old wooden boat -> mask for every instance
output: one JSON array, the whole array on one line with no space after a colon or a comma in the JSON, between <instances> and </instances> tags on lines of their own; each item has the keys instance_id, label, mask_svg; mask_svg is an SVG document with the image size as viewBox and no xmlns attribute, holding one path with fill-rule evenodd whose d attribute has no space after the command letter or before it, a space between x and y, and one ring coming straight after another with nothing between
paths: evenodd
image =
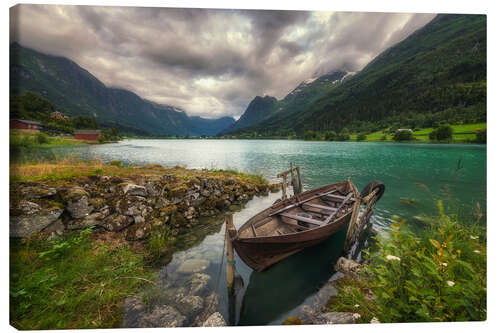
<instances>
[{"instance_id":1,"label":"old wooden boat","mask_svg":"<svg viewBox=\"0 0 500 333\"><path fill-rule=\"evenodd\" d=\"M355 186L348 180L343 182L325 186L301 193L279 202L257 214L240 227L237 232L233 225L228 227L230 242L242 260L249 266L255 270L260 271L264 270L275 263L300 251L305 248L322 242L346 226L349 222L356 202L359 198L359 194Z\"/></svg>"}]
</instances>

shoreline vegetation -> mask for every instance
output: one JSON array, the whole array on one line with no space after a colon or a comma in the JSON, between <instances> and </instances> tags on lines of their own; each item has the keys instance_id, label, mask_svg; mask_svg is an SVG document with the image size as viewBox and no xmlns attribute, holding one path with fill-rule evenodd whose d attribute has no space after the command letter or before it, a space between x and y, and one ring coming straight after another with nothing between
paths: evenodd
<instances>
[{"instance_id":1,"label":"shoreline vegetation","mask_svg":"<svg viewBox=\"0 0 500 333\"><path fill-rule=\"evenodd\" d=\"M122 326L123 300L156 283L158 268L167 264L175 251L188 248L202 241L205 236L219 231L222 226L224 212L241 209L254 195L267 195L278 190L277 184L270 184L261 175L251 175L233 170L191 170L181 167L166 168L158 165L134 166L124 167L118 160L107 164L97 160L87 161L67 158L61 160L32 163L11 163L10 212L10 288L11 324L18 329L99 328ZM196 319L203 322L205 317Z\"/></svg>"},{"instance_id":2,"label":"shoreline vegetation","mask_svg":"<svg viewBox=\"0 0 500 333\"><path fill-rule=\"evenodd\" d=\"M444 214L442 202L438 200L439 216L429 220L423 228L417 232L409 230L405 219L395 216L387 239L377 236L371 249L364 250L364 261L362 265L354 264L355 268L335 282L339 292L337 296L331 298L326 307L328 311L357 313L358 323L432 322L469 321L486 321L486 227L477 223L483 215L478 203L475 212L477 221L460 221L458 217Z\"/></svg>"}]
</instances>

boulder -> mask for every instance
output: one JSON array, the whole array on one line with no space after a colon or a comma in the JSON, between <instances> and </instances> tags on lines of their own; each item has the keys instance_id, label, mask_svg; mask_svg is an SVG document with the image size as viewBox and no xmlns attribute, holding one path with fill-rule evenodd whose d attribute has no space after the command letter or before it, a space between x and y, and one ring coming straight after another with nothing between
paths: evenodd
<instances>
[{"instance_id":1,"label":"boulder","mask_svg":"<svg viewBox=\"0 0 500 333\"><path fill-rule=\"evenodd\" d=\"M124 183L120 185L123 194L124 194L128 196L137 196L146 197L147 195L147 191L145 187L131 183Z\"/></svg>"},{"instance_id":2,"label":"boulder","mask_svg":"<svg viewBox=\"0 0 500 333\"><path fill-rule=\"evenodd\" d=\"M205 271L210 263L208 260L200 259L191 259L182 263L177 270L177 272L187 274L200 272Z\"/></svg>"},{"instance_id":3,"label":"boulder","mask_svg":"<svg viewBox=\"0 0 500 333\"><path fill-rule=\"evenodd\" d=\"M45 209L35 203L23 200L19 203L17 211L20 215L11 215L9 223L10 228L9 233L10 237L27 237L42 230L57 220L63 212L63 209L56 207Z\"/></svg>"},{"instance_id":4,"label":"boulder","mask_svg":"<svg viewBox=\"0 0 500 333\"><path fill-rule=\"evenodd\" d=\"M217 311L218 302L218 298L217 293L213 292L205 299L204 304L204 308L202 312L196 318L193 324L193 326L199 327L203 325L203 324L211 315Z\"/></svg>"},{"instance_id":5,"label":"boulder","mask_svg":"<svg viewBox=\"0 0 500 333\"><path fill-rule=\"evenodd\" d=\"M202 273L196 273L191 276L189 285L188 286L188 290L190 295L198 295L198 296L202 295L207 288L208 283L211 278L209 275Z\"/></svg>"},{"instance_id":6,"label":"boulder","mask_svg":"<svg viewBox=\"0 0 500 333\"><path fill-rule=\"evenodd\" d=\"M124 198L117 201L115 209L119 213L124 215L131 216L141 215L146 208L146 198L139 196L129 196L131 197Z\"/></svg>"},{"instance_id":7,"label":"boulder","mask_svg":"<svg viewBox=\"0 0 500 333\"><path fill-rule=\"evenodd\" d=\"M93 226L100 225L105 218L109 215L109 209L105 208L98 212L93 213L85 216L85 217L77 219L73 219L66 222L66 226L68 230L79 230L87 228Z\"/></svg>"},{"instance_id":8,"label":"boulder","mask_svg":"<svg viewBox=\"0 0 500 333\"><path fill-rule=\"evenodd\" d=\"M35 184L37 185L29 186L20 186L20 187L19 191L22 197L27 200L36 198L35 199L47 197L55 195L57 192L57 190L44 184Z\"/></svg>"},{"instance_id":9,"label":"boulder","mask_svg":"<svg viewBox=\"0 0 500 333\"><path fill-rule=\"evenodd\" d=\"M50 239L60 236L64 233L65 227L61 219L59 219L54 222L42 230L43 233L48 234Z\"/></svg>"},{"instance_id":10,"label":"boulder","mask_svg":"<svg viewBox=\"0 0 500 333\"><path fill-rule=\"evenodd\" d=\"M141 328L164 327L181 327L185 325L186 319L180 312L173 307L169 305L160 305L155 307L151 313L147 313L142 316L139 320L139 324Z\"/></svg>"},{"instance_id":11,"label":"boulder","mask_svg":"<svg viewBox=\"0 0 500 333\"><path fill-rule=\"evenodd\" d=\"M210 316L208 318L203 324L202 326L205 327L218 327L227 326L227 325L223 317L219 312L215 312Z\"/></svg>"},{"instance_id":12,"label":"boulder","mask_svg":"<svg viewBox=\"0 0 500 333\"><path fill-rule=\"evenodd\" d=\"M334 269L338 272L341 272L347 275L351 276L355 276L359 272L361 268L361 264L358 263L350 259L348 259L344 257L340 257L335 265Z\"/></svg>"},{"instance_id":13,"label":"boulder","mask_svg":"<svg viewBox=\"0 0 500 333\"><path fill-rule=\"evenodd\" d=\"M62 197L66 204L66 210L70 213L72 217L77 219L84 217L93 211L94 207L89 204L89 194L82 187L76 186L71 188L67 189L62 193Z\"/></svg>"},{"instance_id":14,"label":"boulder","mask_svg":"<svg viewBox=\"0 0 500 333\"><path fill-rule=\"evenodd\" d=\"M204 303L203 299L199 296L189 295L185 295L181 293L176 295L174 300L177 309L182 313L190 317L200 312L203 308Z\"/></svg>"},{"instance_id":15,"label":"boulder","mask_svg":"<svg viewBox=\"0 0 500 333\"><path fill-rule=\"evenodd\" d=\"M112 231L117 232L122 230L130 225L135 221L132 217L118 214L113 214L104 219L105 220L98 224L108 231Z\"/></svg>"}]
</instances>

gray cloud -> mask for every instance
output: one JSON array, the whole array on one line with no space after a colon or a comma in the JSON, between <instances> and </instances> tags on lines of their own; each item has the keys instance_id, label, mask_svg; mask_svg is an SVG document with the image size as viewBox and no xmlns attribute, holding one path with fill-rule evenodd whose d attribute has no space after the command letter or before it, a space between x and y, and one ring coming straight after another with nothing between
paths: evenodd
<instances>
[{"instance_id":1,"label":"gray cloud","mask_svg":"<svg viewBox=\"0 0 500 333\"><path fill-rule=\"evenodd\" d=\"M11 9L10 40L46 53L68 57L92 73L107 85L131 90L146 99L183 108L189 114L213 118L227 115L239 117L254 96L268 94L281 99L304 79L335 69L358 71L384 49L403 39L432 19L435 14L373 13L237 10L86 6L19 5Z\"/></svg>"}]
</instances>

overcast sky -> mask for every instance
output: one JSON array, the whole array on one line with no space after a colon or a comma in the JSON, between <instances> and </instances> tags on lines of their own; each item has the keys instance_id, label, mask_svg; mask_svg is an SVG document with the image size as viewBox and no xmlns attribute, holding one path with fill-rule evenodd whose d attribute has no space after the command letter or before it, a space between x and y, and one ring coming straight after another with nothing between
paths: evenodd
<instances>
[{"instance_id":1,"label":"overcast sky","mask_svg":"<svg viewBox=\"0 0 500 333\"><path fill-rule=\"evenodd\" d=\"M21 5L11 8L11 41L46 53L68 57L90 72L107 85L128 89L149 100L182 108L189 114L212 118L227 116L238 118L255 95L271 95L280 99L304 80L335 69L358 71L383 50L406 37L432 19L435 14L417 14L275 11L116 7L38 5Z\"/></svg>"}]
</instances>

